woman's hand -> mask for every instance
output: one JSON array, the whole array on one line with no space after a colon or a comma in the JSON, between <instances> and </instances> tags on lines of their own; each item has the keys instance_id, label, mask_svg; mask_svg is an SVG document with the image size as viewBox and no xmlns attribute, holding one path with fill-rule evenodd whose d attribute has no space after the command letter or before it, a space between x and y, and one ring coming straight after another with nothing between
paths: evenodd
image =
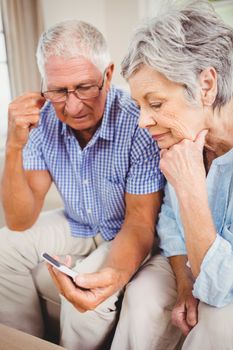
<instances>
[{"instance_id":1,"label":"woman's hand","mask_svg":"<svg viewBox=\"0 0 233 350\"><path fill-rule=\"evenodd\" d=\"M190 269L187 265L187 256L183 255L179 255L177 256L173 256L169 258L169 261L176 278L177 290L177 295L178 295L176 303L172 311L172 323L180 329L185 336L189 333L192 328L197 324L198 320L198 305L199 301L195 298L192 293L194 281L193 275Z\"/></svg>"},{"instance_id":2,"label":"woman's hand","mask_svg":"<svg viewBox=\"0 0 233 350\"><path fill-rule=\"evenodd\" d=\"M168 181L175 189L177 193L184 192L186 193L193 190L196 186L200 184L204 185L205 183L206 174L203 159L203 149L205 141L205 137L207 133L207 130L202 130L198 135L195 141L193 141L186 139L183 140L177 144L173 145L170 149L165 149L161 150L160 154L161 158L160 163L160 168L163 173Z\"/></svg>"},{"instance_id":3,"label":"woman's hand","mask_svg":"<svg viewBox=\"0 0 233 350\"><path fill-rule=\"evenodd\" d=\"M180 329L185 336L187 336L191 329L197 324L198 320L198 308L199 300L195 298L192 294L192 288L191 286L179 292L178 293L178 298L172 312L172 323Z\"/></svg>"}]
</instances>

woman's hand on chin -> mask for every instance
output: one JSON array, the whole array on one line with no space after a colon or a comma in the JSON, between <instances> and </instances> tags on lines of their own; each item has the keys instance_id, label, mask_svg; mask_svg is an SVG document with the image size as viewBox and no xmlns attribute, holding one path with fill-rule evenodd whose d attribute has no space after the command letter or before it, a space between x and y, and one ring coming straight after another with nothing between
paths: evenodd
<instances>
[{"instance_id":1,"label":"woman's hand on chin","mask_svg":"<svg viewBox=\"0 0 233 350\"><path fill-rule=\"evenodd\" d=\"M184 139L170 148L161 150L160 155L160 168L167 180L175 189L177 193L181 191L185 193L195 190L201 186L205 185L206 173L203 160L203 149L205 142L205 137L208 131L203 129L197 136L195 141Z\"/></svg>"}]
</instances>

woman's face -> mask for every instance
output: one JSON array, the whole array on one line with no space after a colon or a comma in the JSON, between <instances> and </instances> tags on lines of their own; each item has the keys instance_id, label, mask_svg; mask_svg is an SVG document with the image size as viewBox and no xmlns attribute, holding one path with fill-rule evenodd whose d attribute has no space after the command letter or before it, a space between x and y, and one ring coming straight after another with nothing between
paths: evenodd
<instances>
[{"instance_id":1,"label":"woman's face","mask_svg":"<svg viewBox=\"0 0 233 350\"><path fill-rule=\"evenodd\" d=\"M172 82L163 75L148 66L144 66L134 74L129 80L132 98L135 100L141 111L139 121L139 126L143 128L147 128L152 136L157 142L161 149L166 149L177 143L183 139L187 139L194 140L199 132L206 128L206 118L201 100L196 103L188 101L185 95L185 90L182 85Z\"/></svg>"}]
</instances>

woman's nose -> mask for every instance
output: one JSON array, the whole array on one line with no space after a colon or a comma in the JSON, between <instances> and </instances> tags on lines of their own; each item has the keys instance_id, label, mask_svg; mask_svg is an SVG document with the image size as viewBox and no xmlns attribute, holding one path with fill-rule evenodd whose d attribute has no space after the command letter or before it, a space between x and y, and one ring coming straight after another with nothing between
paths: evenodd
<instances>
[{"instance_id":1,"label":"woman's nose","mask_svg":"<svg viewBox=\"0 0 233 350\"><path fill-rule=\"evenodd\" d=\"M153 117L152 117L150 113L149 113L145 110L143 110L141 109L138 123L140 128L148 128L150 126L156 125L157 123Z\"/></svg>"}]
</instances>

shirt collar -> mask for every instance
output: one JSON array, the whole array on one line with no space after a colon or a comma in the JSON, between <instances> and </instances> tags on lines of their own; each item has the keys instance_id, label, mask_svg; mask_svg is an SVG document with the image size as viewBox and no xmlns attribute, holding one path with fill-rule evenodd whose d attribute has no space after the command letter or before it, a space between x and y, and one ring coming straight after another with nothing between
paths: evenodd
<instances>
[{"instance_id":1,"label":"shirt collar","mask_svg":"<svg viewBox=\"0 0 233 350\"><path fill-rule=\"evenodd\" d=\"M233 148L231 149L226 153L219 157L213 160L213 163L216 165L222 166L227 165L233 162Z\"/></svg>"},{"instance_id":2,"label":"shirt collar","mask_svg":"<svg viewBox=\"0 0 233 350\"><path fill-rule=\"evenodd\" d=\"M114 107L114 103L116 95L116 89L115 87L111 87L111 88L107 94L107 96L105 104L105 108L102 121L100 128L100 134L99 134L101 138L111 141L114 139L115 121L117 117L117 111Z\"/></svg>"},{"instance_id":3,"label":"shirt collar","mask_svg":"<svg viewBox=\"0 0 233 350\"><path fill-rule=\"evenodd\" d=\"M69 139L74 136L73 135L71 128L67 125L67 124L60 122L61 124L61 135L63 135L65 139Z\"/></svg>"}]
</instances>

